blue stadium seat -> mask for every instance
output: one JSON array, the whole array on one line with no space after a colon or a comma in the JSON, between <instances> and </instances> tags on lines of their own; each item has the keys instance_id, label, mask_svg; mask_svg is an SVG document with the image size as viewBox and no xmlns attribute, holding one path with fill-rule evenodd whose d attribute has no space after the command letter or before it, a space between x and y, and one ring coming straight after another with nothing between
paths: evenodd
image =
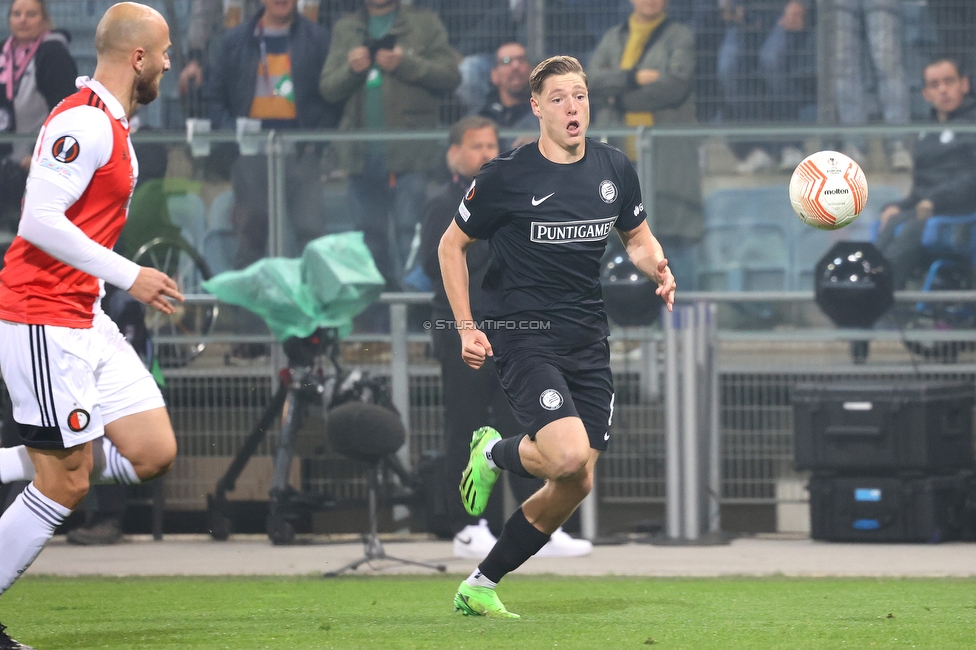
<instances>
[{"instance_id":1,"label":"blue stadium seat","mask_svg":"<svg viewBox=\"0 0 976 650\"><path fill-rule=\"evenodd\" d=\"M713 224L723 225L744 221L754 223L774 224L788 229L796 219L790 204L787 183L782 184L744 188L731 188L715 190L704 198L704 218L706 230Z\"/></svg>"},{"instance_id":2,"label":"blue stadium seat","mask_svg":"<svg viewBox=\"0 0 976 650\"><path fill-rule=\"evenodd\" d=\"M869 189L868 202L861 214L853 223L839 230L833 231L823 231L805 225L798 218L794 218L791 259L793 263L792 280L794 290L807 290L813 288L813 270L820 258L838 241L876 241L880 214L884 206L903 198L904 192L895 187L886 185L872 185Z\"/></svg>"},{"instance_id":3,"label":"blue stadium seat","mask_svg":"<svg viewBox=\"0 0 976 650\"><path fill-rule=\"evenodd\" d=\"M939 278L944 276L949 270L958 270L967 273L976 265L976 213L968 215L954 216L935 215L927 220L922 237L922 246L936 258L927 270L922 289L926 291L939 288Z\"/></svg>"},{"instance_id":4,"label":"blue stadium seat","mask_svg":"<svg viewBox=\"0 0 976 650\"><path fill-rule=\"evenodd\" d=\"M739 291L782 290L787 288L789 269L789 231L796 218L790 206L787 186L783 185L721 189L708 194L704 201L704 235L696 261L696 289L707 291Z\"/></svg>"},{"instance_id":5,"label":"blue stadium seat","mask_svg":"<svg viewBox=\"0 0 976 650\"><path fill-rule=\"evenodd\" d=\"M188 243L198 250L202 247L204 236L207 230L206 217L206 208L202 199L197 194L188 193L184 194L171 194L166 197L167 210L172 223L180 228L181 234Z\"/></svg>"},{"instance_id":6,"label":"blue stadium seat","mask_svg":"<svg viewBox=\"0 0 976 650\"><path fill-rule=\"evenodd\" d=\"M699 252L696 268L696 286L700 291L744 291L783 290L787 288L789 264L789 252L786 234L783 228L776 224L742 221L737 223L713 224L707 227Z\"/></svg>"}]
</instances>

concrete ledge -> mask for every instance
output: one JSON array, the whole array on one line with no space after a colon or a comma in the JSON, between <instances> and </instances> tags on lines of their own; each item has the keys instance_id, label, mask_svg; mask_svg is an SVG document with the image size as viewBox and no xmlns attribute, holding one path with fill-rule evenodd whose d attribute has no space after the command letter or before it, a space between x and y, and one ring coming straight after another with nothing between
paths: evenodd
<instances>
[{"instance_id":1,"label":"concrete ledge","mask_svg":"<svg viewBox=\"0 0 976 650\"><path fill-rule=\"evenodd\" d=\"M591 555L580 558L533 558L517 572L523 574L660 576L665 577L767 576L776 575L811 577L837 576L890 577L976 577L976 545L969 543L950 543L935 545L892 545L824 543L785 535L735 539L729 546L673 547L632 544L595 547ZM274 547L265 536L236 536L225 542L215 542L207 536L169 536L159 543L137 535L116 546L82 547L67 544L61 536L52 541L28 571L28 575L89 576L122 576L317 575L337 568L363 555L361 542ZM449 573L466 575L477 565L477 560L453 558L451 542L437 541L384 542L387 553L409 559L446 564ZM364 566L348 575L383 575L402 573L438 575L432 571L377 561L377 570Z\"/></svg>"}]
</instances>

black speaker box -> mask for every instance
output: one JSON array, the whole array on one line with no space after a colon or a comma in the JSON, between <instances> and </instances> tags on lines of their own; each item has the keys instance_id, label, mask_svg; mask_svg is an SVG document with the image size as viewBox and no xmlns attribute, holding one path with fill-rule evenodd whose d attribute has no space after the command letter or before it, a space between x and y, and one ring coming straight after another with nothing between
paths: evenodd
<instances>
[{"instance_id":1,"label":"black speaker box","mask_svg":"<svg viewBox=\"0 0 976 650\"><path fill-rule=\"evenodd\" d=\"M967 510L967 492L970 488L971 477L965 474L958 475L908 478L888 477L866 477L812 476L810 482L811 537L818 540L860 542L900 542L933 543L972 537L972 513Z\"/></svg>"},{"instance_id":2,"label":"black speaker box","mask_svg":"<svg viewBox=\"0 0 976 650\"><path fill-rule=\"evenodd\" d=\"M929 382L912 380L893 383L798 384L793 391L795 462L796 469L866 475L905 472L945 472L973 468L976 464L974 460L973 411L976 395L972 382Z\"/></svg>"}]
</instances>

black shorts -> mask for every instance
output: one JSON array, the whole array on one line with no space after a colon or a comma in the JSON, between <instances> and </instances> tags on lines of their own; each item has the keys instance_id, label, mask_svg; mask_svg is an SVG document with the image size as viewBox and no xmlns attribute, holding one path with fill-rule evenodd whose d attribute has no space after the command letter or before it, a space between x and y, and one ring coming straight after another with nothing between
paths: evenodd
<instances>
[{"instance_id":1,"label":"black shorts","mask_svg":"<svg viewBox=\"0 0 976 650\"><path fill-rule=\"evenodd\" d=\"M591 448L602 451L607 450L614 397L612 376L609 365L609 342L602 340L589 346L564 353L521 348L512 350L495 358L501 382L517 419L532 439L547 424L565 417L579 417L582 421L589 438Z\"/></svg>"}]
</instances>

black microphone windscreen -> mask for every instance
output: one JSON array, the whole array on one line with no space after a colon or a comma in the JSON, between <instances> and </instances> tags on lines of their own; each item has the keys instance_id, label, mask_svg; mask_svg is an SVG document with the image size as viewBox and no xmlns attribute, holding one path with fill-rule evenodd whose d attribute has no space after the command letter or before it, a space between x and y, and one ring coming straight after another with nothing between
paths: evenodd
<instances>
[{"instance_id":1,"label":"black microphone windscreen","mask_svg":"<svg viewBox=\"0 0 976 650\"><path fill-rule=\"evenodd\" d=\"M375 404L360 402L348 402L327 412L327 431L334 450L338 453L363 461L374 462L386 455L396 452L405 442L405 429L398 415L389 409Z\"/></svg>"}]
</instances>

